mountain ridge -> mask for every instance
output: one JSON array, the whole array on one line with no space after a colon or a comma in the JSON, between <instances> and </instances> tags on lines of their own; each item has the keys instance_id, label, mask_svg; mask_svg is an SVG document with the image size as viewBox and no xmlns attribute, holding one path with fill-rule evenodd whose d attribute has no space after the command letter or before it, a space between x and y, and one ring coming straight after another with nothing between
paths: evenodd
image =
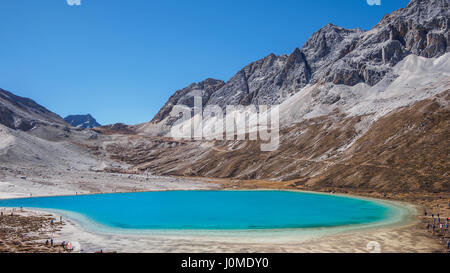
<instances>
[{"instance_id":1,"label":"mountain ridge","mask_svg":"<svg viewBox=\"0 0 450 273\"><path fill-rule=\"evenodd\" d=\"M297 48L289 55L270 54L264 58L248 65L227 81L208 79L179 90L171 97L152 122L133 126L118 124L86 130L61 127L59 116L47 113L45 108L34 107L45 125L27 132L4 130L5 139L2 144L12 164L22 157L35 164L40 164L41 156L28 153L21 143L35 143L43 147L36 150L51 153L53 149L46 146L80 148L92 154L87 164L96 171L153 175L195 176L242 180L287 181L291 188L319 190L330 188L372 190L389 192L450 192L447 171L449 114L450 58L447 44L435 37L448 37L448 23L450 19L446 10L444 20L440 16L448 2L439 0L429 2L414 0L407 7L385 17L377 28L364 32L359 29L348 30L329 24L314 34L302 48ZM277 150L261 152L260 147L262 141L228 140L176 140L165 134L173 126L177 126L177 117L169 117L175 105L182 103L192 109L194 96L202 96L204 106L215 102L222 106L227 103L244 104L263 103L266 99L280 102L280 146ZM364 81L358 69L354 74L350 63L341 67L338 62L345 62L344 58L358 61L360 71L377 71L385 75L373 74L374 85ZM31 115L15 106L16 115ZM421 33L416 24L424 24L428 32ZM47 162L59 163L49 154ZM203 122L209 126L216 121L211 119ZM334 80L314 81L314 79L326 79L325 75ZM47 136L44 142L34 137ZM368 49L353 59L361 49ZM328 73L337 64L339 69ZM348 85L333 81L348 81ZM348 68L350 73L339 73ZM415 49L421 54L412 54ZM53 125L50 117L55 118Z\"/></svg>"},{"instance_id":2,"label":"mountain ridge","mask_svg":"<svg viewBox=\"0 0 450 273\"><path fill-rule=\"evenodd\" d=\"M202 98L204 105L218 105L223 108L227 105L274 105L279 104L291 96L299 92L308 85L332 83L336 85L345 85L352 86L363 83L373 86L392 73L392 67L411 54L428 58L438 57L450 51L450 39L449 35L450 23L450 7L447 0L413 0L405 7L387 15L376 25L370 30L364 31L359 28L347 29L329 23L311 35L302 47L296 48L288 55L279 55L271 54L246 66L237 73L221 86ZM192 105L184 103L192 98L186 93L177 91L150 122L138 126L138 132L153 135L165 135L173 124L177 121L177 117L170 117L170 111L174 105L186 105L192 109ZM194 85L180 90L189 89L192 93Z\"/></svg>"},{"instance_id":3,"label":"mountain ridge","mask_svg":"<svg viewBox=\"0 0 450 273\"><path fill-rule=\"evenodd\" d=\"M28 98L17 96L10 92L0 88L0 123L12 129L17 129L25 131L29 131L37 125L57 124L63 126L69 126L60 116L52 112L41 105L36 103L34 100Z\"/></svg>"},{"instance_id":4,"label":"mountain ridge","mask_svg":"<svg viewBox=\"0 0 450 273\"><path fill-rule=\"evenodd\" d=\"M64 120L70 124L75 127L86 129L87 128L93 128L101 126L102 125L98 123L95 118L94 118L89 114L85 114L87 115L70 115L64 118Z\"/></svg>"}]
</instances>

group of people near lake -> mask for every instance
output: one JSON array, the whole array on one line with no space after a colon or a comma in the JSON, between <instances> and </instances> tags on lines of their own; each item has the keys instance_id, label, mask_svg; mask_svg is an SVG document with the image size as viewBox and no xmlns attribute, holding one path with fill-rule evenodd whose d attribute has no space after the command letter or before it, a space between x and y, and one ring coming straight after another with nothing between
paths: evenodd
<instances>
[{"instance_id":1,"label":"group of people near lake","mask_svg":"<svg viewBox=\"0 0 450 273\"><path fill-rule=\"evenodd\" d=\"M64 249L68 251L72 251L73 249L71 242L62 241L61 246ZM49 246L51 247L55 246L54 243L54 241L52 237L49 241L48 238L45 242L45 246Z\"/></svg>"},{"instance_id":2,"label":"group of people near lake","mask_svg":"<svg viewBox=\"0 0 450 273\"><path fill-rule=\"evenodd\" d=\"M445 245L448 252L450 252L450 239L449 228L450 218L448 217L441 217L440 213L435 214L433 212L430 219L426 210L424 213L424 219L425 219L427 223L426 227L428 231L429 231L434 235L441 237L441 239Z\"/></svg>"},{"instance_id":3,"label":"group of people near lake","mask_svg":"<svg viewBox=\"0 0 450 273\"><path fill-rule=\"evenodd\" d=\"M10 211L2 209L0 211L0 217L4 217L5 215L14 216L20 216L21 214L15 212L24 212L23 206L18 208L11 208ZM73 251L74 247L71 242L69 242L63 241L60 245L64 250L69 251ZM47 239L44 243L46 247L52 247L56 246L56 245L52 237L51 239ZM55 219L50 219L50 224L52 227L55 223ZM59 218L59 222L62 223L63 219L62 215Z\"/></svg>"},{"instance_id":4,"label":"group of people near lake","mask_svg":"<svg viewBox=\"0 0 450 273\"><path fill-rule=\"evenodd\" d=\"M71 242L62 241L61 245L63 249L67 250L68 251L72 251L74 249L71 243ZM45 242L45 245L53 247L54 246L54 242L52 237L49 241L48 238ZM51 225L54 225L54 219L51 219L50 222ZM60 222L62 222L64 217L60 216L59 219Z\"/></svg>"}]
</instances>

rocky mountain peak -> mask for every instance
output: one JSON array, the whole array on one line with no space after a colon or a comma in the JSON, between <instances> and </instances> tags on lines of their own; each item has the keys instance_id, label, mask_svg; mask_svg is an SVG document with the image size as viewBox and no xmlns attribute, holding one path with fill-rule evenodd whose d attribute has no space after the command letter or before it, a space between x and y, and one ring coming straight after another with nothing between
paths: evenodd
<instances>
[{"instance_id":1,"label":"rocky mountain peak","mask_svg":"<svg viewBox=\"0 0 450 273\"><path fill-rule=\"evenodd\" d=\"M323 82L332 82L336 84L354 85L361 82L371 85L378 83L386 74L390 72L392 67L408 55L413 54L429 58L438 57L449 51L449 23L450 17L449 0L436 0L432 1L412 0L406 8L400 9L386 16L371 30L363 33L358 39L347 48L342 49L342 56L326 68L318 73ZM315 46L319 46L316 42Z\"/></svg>"},{"instance_id":2,"label":"rocky mountain peak","mask_svg":"<svg viewBox=\"0 0 450 273\"><path fill-rule=\"evenodd\" d=\"M449 0L412 0L405 8L397 10L386 16L373 28L367 32L359 28L347 29L329 23L313 34L302 47L294 49L291 54L278 56L274 54L270 54L264 58L250 64L243 68L225 83L221 81L215 82L213 80L204 86L200 83L192 85L175 93L152 121L160 122L167 118L175 104L182 104L192 108L194 94L201 94L204 104L211 104L223 107L227 105L271 105L278 104L300 91L309 84L329 84L353 86L362 83L372 86L378 83L387 75L393 78L392 68L407 56L411 54L428 58L440 57L450 50L450 39L449 35L450 21Z\"/></svg>"},{"instance_id":3,"label":"rocky mountain peak","mask_svg":"<svg viewBox=\"0 0 450 273\"><path fill-rule=\"evenodd\" d=\"M224 81L209 78L205 80L197 83L192 83L187 87L179 90L175 92L175 94L171 96L167 102L160 110L156 115L151 122L156 123L161 121L168 117L172 110L174 105L185 105L193 108L194 102L194 96L201 96L204 103L208 101L212 93L221 88L225 84Z\"/></svg>"},{"instance_id":4,"label":"rocky mountain peak","mask_svg":"<svg viewBox=\"0 0 450 273\"><path fill-rule=\"evenodd\" d=\"M404 9L399 10L408 16L413 16L419 19L419 20L424 19L426 20L430 18L439 16L443 15L449 11L450 6L450 2L447 0L411 0L409 4Z\"/></svg>"},{"instance_id":5,"label":"rocky mountain peak","mask_svg":"<svg viewBox=\"0 0 450 273\"><path fill-rule=\"evenodd\" d=\"M75 127L82 128L93 128L101 126L90 114L86 114L88 115L70 115L63 119L70 124Z\"/></svg>"}]
</instances>

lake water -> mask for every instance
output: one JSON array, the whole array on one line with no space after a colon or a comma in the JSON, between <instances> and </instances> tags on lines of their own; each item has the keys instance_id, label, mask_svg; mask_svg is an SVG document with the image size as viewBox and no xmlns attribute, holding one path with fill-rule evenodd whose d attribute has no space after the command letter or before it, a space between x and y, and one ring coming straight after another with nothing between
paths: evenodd
<instances>
[{"instance_id":1,"label":"lake water","mask_svg":"<svg viewBox=\"0 0 450 273\"><path fill-rule=\"evenodd\" d=\"M18 207L61 210L79 214L88 219L109 228L116 228L134 230L237 230L331 227L373 223L387 219L393 214L393 208L381 203L365 200L332 195L303 193L283 191L167 191L159 192L104 194L69 196L28 198L0 200L0 207Z\"/></svg>"}]
</instances>

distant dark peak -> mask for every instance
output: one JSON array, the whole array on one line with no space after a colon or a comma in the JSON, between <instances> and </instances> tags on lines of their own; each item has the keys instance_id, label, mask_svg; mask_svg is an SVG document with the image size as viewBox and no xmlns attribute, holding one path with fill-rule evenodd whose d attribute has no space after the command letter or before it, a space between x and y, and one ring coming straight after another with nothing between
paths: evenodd
<instances>
[{"instance_id":1,"label":"distant dark peak","mask_svg":"<svg viewBox=\"0 0 450 273\"><path fill-rule=\"evenodd\" d=\"M102 126L89 114L85 114L87 115L71 115L67 116L64 120L70 124L75 127L82 128L92 128Z\"/></svg>"}]
</instances>

